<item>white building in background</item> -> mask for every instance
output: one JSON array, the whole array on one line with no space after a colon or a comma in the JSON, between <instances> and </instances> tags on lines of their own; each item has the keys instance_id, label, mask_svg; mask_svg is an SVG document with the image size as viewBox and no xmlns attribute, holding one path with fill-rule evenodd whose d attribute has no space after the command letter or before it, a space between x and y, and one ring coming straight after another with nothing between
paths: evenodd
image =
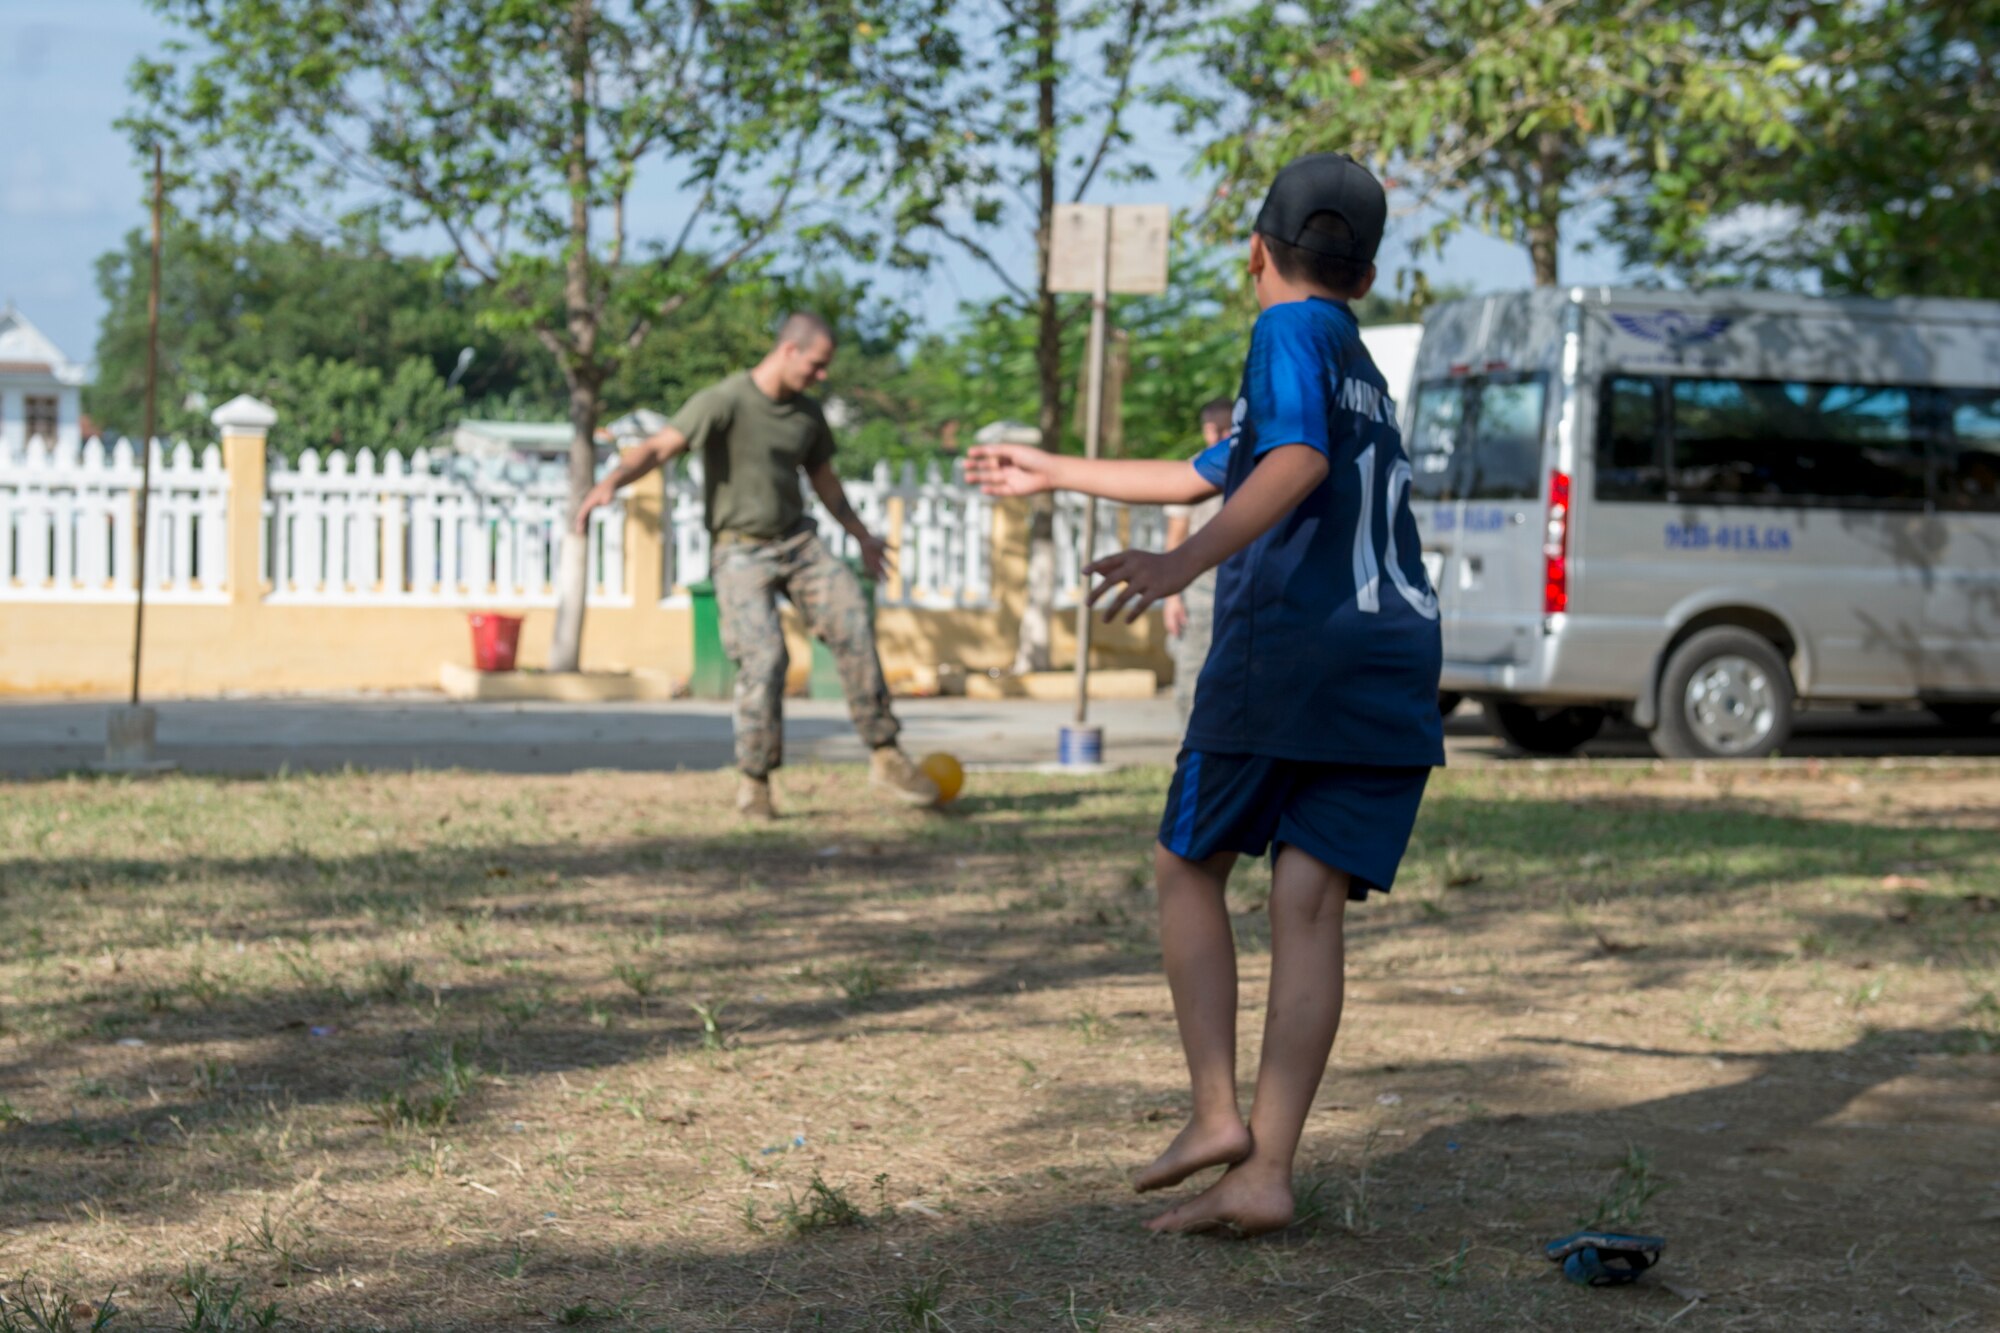
<instances>
[{"instance_id":1,"label":"white building in background","mask_svg":"<svg viewBox=\"0 0 2000 1333\"><path fill-rule=\"evenodd\" d=\"M1392 399L1400 410L1404 406L1412 388L1418 348L1424 327L1419 323L1370 325L1360 330L1361 339L1385 382Z\"/></svg>"},{"instance_id":2,"label":"white building in background","mask_svg":"<svg viewBox=\"0 0 2000 1333\"><path fill-rule=\"evenodd\" d=\"M86 377L86 367L69 359L64 353L9 302L0 312L0 451L18 451L32 438L74 449L79 442L80 388Z\"/></svg>"},{"instance_id":3,"label":"white building in background","mask_svg":"<svg viewBox=\"0 0 2000 1333\"><path fill-rule=\"evenodd\" d=\"M482 478L519 485L558 481L565 476L573 429L567 421L520 422L462 418L447 436L448 451L443 462L444 470L463 479ZM598 465L611 452L609 432L600 427L595 444Z\"/></svg>"}]
</instances>

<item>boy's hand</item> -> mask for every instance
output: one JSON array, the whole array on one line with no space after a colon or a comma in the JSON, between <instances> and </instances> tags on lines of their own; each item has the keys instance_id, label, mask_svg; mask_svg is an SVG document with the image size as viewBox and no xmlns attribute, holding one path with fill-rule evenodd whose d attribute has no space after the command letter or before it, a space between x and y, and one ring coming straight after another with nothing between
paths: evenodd
<instances>
[{"instance_id":1,"label":"boy's hand","mask_svg":"<svg viewBox=\"0 0 2000 1333\"><path fill-rule=\"evenodd\" d=\"M988 496L1003 497L1027 496L1056 489L1054 480L1055 458L1047 452L1033 446L997 444L976 446L967 452L965 475L967 482L979 486Z\"/></svg>"},{"instance_id":2,"label":"boy's hand","mask_svg":"<svg viewBox=\"0 0 2000 1333\"><path fill-rule=\"evenodd\" d=\"M1093 563L1083 572L1103 578L1089 593L1088 603L1093 606L1115 585L1123 584L1123 589L1105 610L1103 618L1106 624L1115 622L1120 611L1131 603L1125 619L1128 624L1136 621L1153 603L1183 590L1198 571L1188 568L1175 552L1163 554L1137 550L1126 550Z\"/></svg>"},{"instance_id":3,"label":"boy's hand","mask_svg":"<svg viewBox=\"0 0 2000 1333\"><path fill-rule=\"evenodd\" d=\"M1172 594L1165 599L1163 605L1163 618L1166 631L1170 637L1179 638L1185 633L1188 619L1184 601L1179 594Z\"/></svg>"}]
</instances>

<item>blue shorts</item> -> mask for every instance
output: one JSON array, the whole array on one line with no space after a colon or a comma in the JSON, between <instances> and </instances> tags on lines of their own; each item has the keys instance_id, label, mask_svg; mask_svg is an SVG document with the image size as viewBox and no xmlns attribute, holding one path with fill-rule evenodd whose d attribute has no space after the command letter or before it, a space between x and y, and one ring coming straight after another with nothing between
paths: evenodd
<instances>
[{"instance_id":1,"label":"blue shorts","mask_svg":"<svg viewBox=\"0 0 2000 1333\"><path fill-rule=\"evenodd\" d=\"M1198 862L1225 850L1256 856L1292 845L1350 877L1348 898L1362 901L1371 890L1388 893L1409 840L1429 775L1429 767L1395 767L1303 762L1240 754L1219 754L1183 749L1179 755L1158 834L1161 845L1182 858Z\"/></svg>"}]
</instances>

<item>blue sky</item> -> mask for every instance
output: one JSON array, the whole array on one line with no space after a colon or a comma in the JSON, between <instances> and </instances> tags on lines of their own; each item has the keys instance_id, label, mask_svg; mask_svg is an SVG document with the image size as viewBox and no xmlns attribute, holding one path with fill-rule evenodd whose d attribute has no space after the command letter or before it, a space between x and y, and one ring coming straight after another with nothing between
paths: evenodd
<instances>
[{"instance_id":1,"label":"blue sky","mask_svg":"<svg viewBox=\"0 0 2000 1333\"><path fill-rule=\"evenodd\" d=\"M112 124L126 106L125 76L136 56L156 51L169 32L139 0L6 0L0 7L0 123L10 127L0 154L0 300L11 298L73 358L90 361L103 306L95 288L94 263L132 228L144 226L144 183L129 146ZM1453 241L1443 258L1424 264L1434 283L1459 282L1485 292L1527 286L1531 275L1524 251L1475 234ZM999 284L981 268L968 263L924 281L891 279L884 291L919 305L932 326L949 323L960 301L991 296ZM1178 205L1194 205L1202 192L1181 168L1194 146L1168 143L1159 157L1162 179L1130 193ZM1565 282L1593 283L1616 280L1620 268L1610 255L1575 254L1571 248L1563 257ZM1389 286L1408 253L1392 236L1382 255L1383 283ZM1022 271L1030 269L1026 244L1001 254Z\"/></svg>"}]
</instances>

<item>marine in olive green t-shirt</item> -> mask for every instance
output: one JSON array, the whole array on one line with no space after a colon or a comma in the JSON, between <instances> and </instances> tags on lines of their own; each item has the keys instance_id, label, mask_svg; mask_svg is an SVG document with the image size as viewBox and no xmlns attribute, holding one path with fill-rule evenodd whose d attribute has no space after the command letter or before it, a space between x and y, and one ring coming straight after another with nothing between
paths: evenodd
<instances>
[{"instance_id":1,"label":"marine in olive green t-shirt","mask_svg":"<svg viewBox=\"0 0 2000 1333\"><path fill-rule=\"evenodd\" d=\"M799 480L801 468L810 471L833 458L835 443L818 401L801 393L781 403L765 395L745 370L694 394L673 418L671 425L688 439L688 448L703 460L705 522L712 535L727 533L757 540L773 540L795 532L805 517L805 507Z\"/></svg>"}]
</instances>

